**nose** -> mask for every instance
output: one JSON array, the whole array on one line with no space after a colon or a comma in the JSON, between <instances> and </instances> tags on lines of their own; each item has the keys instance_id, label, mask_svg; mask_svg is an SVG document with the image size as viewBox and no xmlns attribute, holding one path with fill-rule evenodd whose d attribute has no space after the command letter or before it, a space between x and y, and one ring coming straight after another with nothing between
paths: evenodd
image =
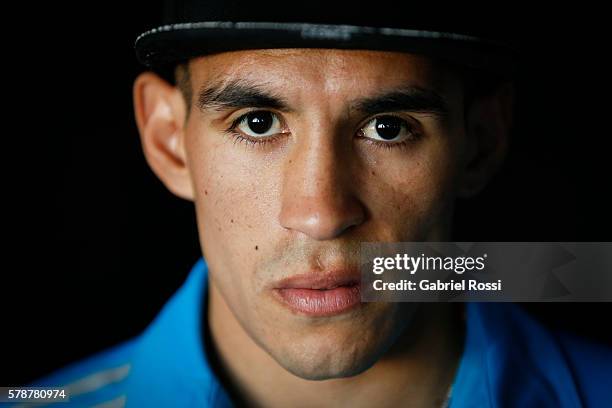
<instances>
[{"instance_id":1,"label":"nose","mask_svg":"<svg viewBox=\"0 0 612 408\"><path fill-rule=\"evenodd\" d=\"M335 238L350 228L362 224L365 218L365 209L354 193L354 181L352 177L349 160L346 154L342 155L342 149L329 138L314 138L309 142L296 147L286 160L283 179L280 223L284 228L302 233L316 240L327 240Z\"/></svg>"}]
</instances>

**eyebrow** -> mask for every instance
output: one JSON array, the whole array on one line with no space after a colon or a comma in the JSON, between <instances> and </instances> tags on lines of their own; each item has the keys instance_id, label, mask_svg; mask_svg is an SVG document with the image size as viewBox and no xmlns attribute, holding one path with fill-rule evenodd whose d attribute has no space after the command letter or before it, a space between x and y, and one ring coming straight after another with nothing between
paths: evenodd
<instances>
[{"instance_id":1,"label":"eyebrow","mask_svg":"<svg viewBox=\"0 0 612 408\"><path fill-rule=\"evenodd\" d=\"M448 115L449 111L449 106L445 99L433 90L428 89L416 86L404 86L389 92L386 92L376 96L362 99L357 101L352 104L352 108L366 115L373 115L381 113L390 112L409 111L413 112L426 113L442 116Z\"/></svg>"},{"instance_id":2,"label":"eyebrow","mask_svg":"<svg viewBox=\"0 0 612 408\"><path fill-rule=\"evenodd\" d=\"M201 111L212 109L217 110L222 110L234 108L269 108L287 112L293 111L286 99L266 88L266 83L255 83L241 79L236 79L223 84L218 84L206 87L202 87L198 95L197 105ZM449 112L449 107L444 98L432 90L416 86L403 86L390 91L374 96L356 100L351 103L350 110L356 110L365 115L374 115L387 112L407 111L432 114L442 116L446 116Z\"/></svg>"},{"instance_id":3,"label":"eyebrow","mask_svg":"<svg viewBox=\"0 0 612 408\"><path fill-rule=\"evenodd\" d=\"M248 81L240 80L234 80L222 85L215 85L208 87L203 87L198 94L197 106L202 112L209 109L220 110L235 108L244 108L248 107L257 108L270 108L288 112L292 110L286 100L280 96L270 91L264 89L266 84L256 84Z\"/></svg>"}]
</instances>

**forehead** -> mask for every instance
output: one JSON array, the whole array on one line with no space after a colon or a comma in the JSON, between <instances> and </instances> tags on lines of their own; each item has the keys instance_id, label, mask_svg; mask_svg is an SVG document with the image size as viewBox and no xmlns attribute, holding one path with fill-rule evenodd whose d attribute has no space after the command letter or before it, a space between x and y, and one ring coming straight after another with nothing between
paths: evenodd
<instances>
[{"instance_id":1,"label":"forehead","mask_svg":"<svg viewBox=\"0 0 612 408\"><path fill-rule=\"evenodd\" d=\"M378 92L383 89L405 86L416 86L430 89L442 93L448 92L450 88L456 87L459 81L457 75L444 65L429 58L420 55L397 52L357 50L321 49L270 49L227 52L196 58L190 62L190 70L193 83L196 89L213 84L221 85L237 80L245 80L251 83L264 84L270 88L290 98L297 95L319 97L343 96L348 97Z\"/></svg>"}]
</instances>

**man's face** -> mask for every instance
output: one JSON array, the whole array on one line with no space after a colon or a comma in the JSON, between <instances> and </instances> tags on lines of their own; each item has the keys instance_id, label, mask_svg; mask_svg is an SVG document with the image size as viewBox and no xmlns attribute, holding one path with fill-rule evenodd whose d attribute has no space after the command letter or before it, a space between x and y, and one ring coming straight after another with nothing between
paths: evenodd
<instances>
[{"instance_id":1,"label":"man's face","mask_svg":"<svg viewBox=\"0 0 612 408\"><path fill-rule=\"evenodd\" d=\"M302 378L321 379L354 375L368 368L383 354L411 321L411 305L396 303L355 303L355 281L359 276L359 242L448 240L454 196L466 148L462 81L427 58L402 53L337 50L266 50L221 53L192 60L190 66L194 103L184 129L187 163L194 191L200 238L212 281L248 335L286 369Z\"/></svg>"}]
</instances>

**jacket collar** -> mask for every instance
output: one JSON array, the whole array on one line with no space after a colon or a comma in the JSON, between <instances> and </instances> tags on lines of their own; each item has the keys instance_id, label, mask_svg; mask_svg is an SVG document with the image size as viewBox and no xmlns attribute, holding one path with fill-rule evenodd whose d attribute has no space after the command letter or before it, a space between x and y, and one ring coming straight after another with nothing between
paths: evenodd
<instances>
[{"instance_id":1,"label":"jacket collar","mask_svg":"<svg viewBox=\"0 0 612 408\"><path fill-rule=\"evenodd\" d=\"M208 279L208 267L201 257L193 267L184 283L166 304L158 315L141 336L137 351L133 358L132 369L129 379L128 404L136 406L231 406L228 396L215 376L204 351L206 346L201 325L203 320L201 316L205 313Z\"/></svg>"}]
</instances>

